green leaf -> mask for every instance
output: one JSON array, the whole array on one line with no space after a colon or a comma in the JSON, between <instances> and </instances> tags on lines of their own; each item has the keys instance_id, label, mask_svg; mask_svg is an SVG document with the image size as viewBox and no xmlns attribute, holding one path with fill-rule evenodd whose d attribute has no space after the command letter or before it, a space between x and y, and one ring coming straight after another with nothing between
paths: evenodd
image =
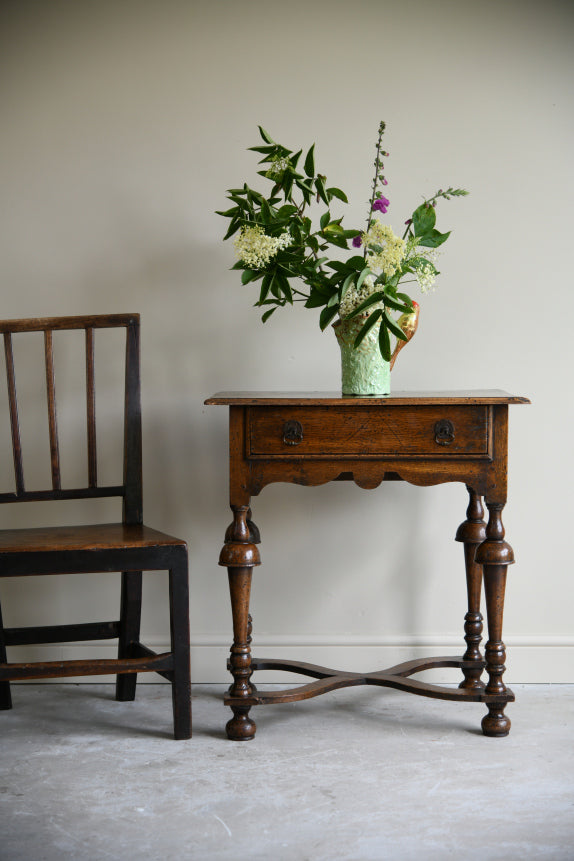
<instances>
[{"instance_id":1,"label":"green leaf","mask_svg":"<svg viewBox=\"0 0 574 861\"><path fill-rule=\"evenodd\" d=\"M323 201L327 206L329 202L328 197L327 197L323 180L320 176L317 176L315 180L315 187L319 196Z\"/></svg>"},{"instance_id":2,"label":"green leaf","mask_svg":"<svg viewBox=\"0 0 574 861\"><path fill-rule=\"evenodd\" d=\"M393 297L389 297L388 294L385 294L384 301L385 306L401 312L402 313L412 313L413 309L412 303L409 298L409 305L400 303Z\"/></svg>"},{"instance_id":3,"label":"green leaf","mask_svg":"<svg viewBox=\"0 0 574 861\"><path fill-rule=\"evenodd\" d=\"M265 130L263 127L259 125L258 128L261 136L264 141L268 144L275 144L274 140L271 137Z\"/></svg>"},{"instance_id":4,"label":"green leaf","mask_svg":"<svg viewBox=\"0 0 574 861\"><path fill-rule=\"evenodd\" d=\"M270 286L270 293L278 299L282 298L281 297L280 282L276 271L273 271L272 278Z\"/></svg>"},{"instance_id":5,"label":"green leaf","mask_svg":"<svg viewBox=\"0 0 574 861\"><path fill-rule=\"evenodd\" d=\"M244 209L248 207L247 201L243 199L243 196L232 194L229 199L236 203L240 209Z\"/></svg>"},{"instance_id":6,"label":"green leaf","mask_svg":"<svg viewBox=\"0 0 574 861\"><path fill-rule=\"evenodd\" d=\"M259 146L249 147L247 151L254 151L263 154L270 154L276 151L276 145L268 145L266 146Z\"/></svg>"},{"instance_id":7,"label":"green leaf","mask_svg":"<svg viewBox=\"0 0 574 861\"><path fill-rule=\"evenodd\" d=\"M313 289L318 291L324 295L324 296L329 297L336 291L336 287L330 282L322 282L316 281L313 285Z\"/></svg>"},{"instance_id":8,"label":"green leaf","mask_svg":"<svg viewBox=\"0 0 574 861\"><path fill-rule=\"evenodd\" d=\"M371 269L366 265L362 270L357 280L356 289L358 291L360 290L363 283L367 275L371 274Z\"/></svg>"},{"instance_id":9,"label":"green leaf","mask_svg":"<svg viewBox=\"0 0 574 861\"><path fill-rule=\"evenodd\" d=\"M285 219L297 212L297 207L292 204L285 204L278 210L277 214L280 219Z\"/></svg>"},{"instance_id":10,"label":"green leaf","mask_svg":"<svg viewBox=\"0 0 574 861\"><path fill-rule=\"evenodd\" d=\"M331 187L326 189L327 195L330 197L335 197L341 200L346 203L348 203L348 199L345 193L340 189L335 187Z\"/></svg>"},{"instance_id":11,"label":"green leaf","mask_svg":"<svg viewBox=\"0 0 574 861\"><path fill-rule=\"evenodd\" d=\"M312 186L303 179L299 179L295 181L297 186L301 191L313 196L314 191Z\"/></svg>"},{"instance_id":12,"label":"green leaf","mask_svg":"<svg viewBox=\"0 0 574 861\"><path fill-rule=\"evenodd\" d=\"M348 290L353 282L354 278L355 278L355 274L353 272L348 274L343 283L340 292L340 300L342 301Z\"/></svg>"},{"instance_id":13,"label":"green leaf","mask_svg":"<svg viewBox=\"0 0 574 861\"><path fill-rule=\"evenodd\" d=\"M422 204L412 213L412 218L415 236L421 236L427 234L434 228L436 221L436 214L433 206Z\"/></svg>"},{"instance_id":14,"label":"green leaf","mask_svg":"<svg viewBox=\"0 0 574 861\"><path fill-rule=\"evenodd\" d=\"M276 278L280 289L283 293L290 304L293 304L293 297L291 288L289 282L287 278L281 271L276 271Z\"/></svg>"},{"instance_id":15,"label":"green leaf","mask_svg":"<svg viewBox=\"0 0 574 861\"><path fill-rule=\"evenodd\" d=\"M321 230L324 230L327 225L329 224L331 216L330 217L330 213L328 210L321 216L320 220L320 224Z\"/></svg>"},{"instance_id":16,"label":"green leaf","mask_svg":"<svg viewBox=\"0 0 574 861\"><path fill-rule=\"evenodd\" d=\"M406 341L408 340L406 335L398 325L385 310L385 322L389 329L395 337L401 340Z\"/></svg>"},{"instance_id":17,"label":"green leaf","mask_svg":"<svg viewBox=\"0 0 574 861\"><path fill-rule=\"evenodd\" d=\"M242 223L238 221L237 223L231 223L224 237L224 241L225 240L229 238L240 229Z\"/></svg>"},{"instance_id":18,"label":"green leaf","mask_svg":"<svg viewBox=\"0 0 574 861\"><path fill-rule=\"evenodd\" d=\"M383 316L381 320L381 323L379 335L379 348L382 356L386 361L390 361L391 357L391 349L390 340L385 317Z\"/></svg>"},{"instance_id":19,"label":"green leaf","mask_svg":"<svg viewBox=\"0 0 574 861\"><path fill-rule=\"evenodd\" d=\"M336 222L331 222L323 228L323 232L331 235L335 235L340 236L344 239L344 231L340 224Z\"/></svg>"},{"instance_id":20,"label":"green leaf","mask_svg":"<svg viewBox=\"0 0 574 861\"><path fill-rule=\"evenodd\" d=\"M260 202L261 210L261 214L264 225L269 225L272 219L272 215L271 210L265 198L262 198Z\"/></svg>"},{"instance_id":21,"label":"green leaf","mask_svg":"<svg viewBox=\"0 0 574 861\"><path fill-rule=\"evenodd\" d=\"M397 293L395 298L402 300L405 304L410 305L409 311L410 309L411 311L413 307L412 304L412 299L407 294L403 293Z\"/></svg>"},{"instance_id":22,"label":"green leaf","mask_svg":"<svg viewBox=\"0 0 574 861\"><path fill-rule=\"evenodd\" d=\"M241 283L245 285L252 280L257 276L257 272L247 269L242 272Z\"/></svg>"},{"instance_id":23,"label":"green leaf","mask_svg":"<svg viewBox=\"0 0 574 861\"><path fill-rule=\"evenodd\" d=\"M339 303L338 298L338 292L334 291L327 301L327 307L331 307L335 306L338 308Z\"/></svg>"},{"instance_id":24,"label":"green leaf","mask_svg":"<svg viewBox=\"0 0 574 861\"><path fill-rule=\"evenodd\" d=\"M285 199L289 199L292 189L294 178L292 173L288 171L285 171L283 180L281 186Z\"/></svg>"},{"instance_id":25,"label":"green leaf","mask_svg":"<svg viewBox=\"0 0 574 861\"><path fill-rule=\"evenodd\" d=\"M216 214L226 217L230 217L236 214L238 214L239 210L239 206L237 206L224 211L215 211L215 215Z\"/></svg>"},{"instance_id":26,"label":"green leaf","mask_svg":"<svg viewBox=\"0 0 574 861\"><path fill-rule=\"evenodd\" d=\"M264 275L261 288L259 300L259 304L262 304L267 298L270 288L272 280L272 276L268 273Z\"/></svg>"},{"instance_id":27,"label":"green leaf","mask_svg":"<svg viewBox=\"0 0 574 861\"><path fill-rule=\"evenodd\" d=\"M432 230L430 233L423 236L416 241L418 245L426 247L435 248L443 244L447 240L450 235L451 231L445 233L441 233L436 230Z\"/></svg>"},{"instance_id":28,"label":"green leaf","mask_svg":"<svg viewBox=\"0 0 574 861\"><path fill-rule=\"evenodd\" d=\"M382 309L378 309L371 314L363 326L355 339L354 344L354 348L358 347L364 338L382 316Z\"/></svg>"},{"instance_id":29,"label":"green leaf","mask_svg":"<svg viewBox=\"0 0 574 861\"><path fill-rule=\"evenodd\" d=\"M314 149L315 143L310 148L306 156L304 164L304 169L307 176L311 178L314 177L315 172L314 153Z\"/></svg>"},{"instance_id":30,"label":"green leaf","mask_svg":"<svg viewBox=\"0 0 574 861\"><path fill-rule=\"evenodd\" d=\"M328 242L330 244L343 249L348 250L348 245L347 241L344 237L334 234L329 233L326 234Z\"/></svg>"},{"instance_id":31,"label":"green leaf","mask_svg":"<svg viewBox=\"0 0 574 861\"><path fill-rule=\"evenodd\" d=\"M333 319L337 315L339 308L338 304L331 307L325 307L320 315L320 328L324 331L325 329Z\"/></svg>"},{"instance_id":32,"label":"green leaf","mask_svg":"<svg viewBox=\"0 0 574 861\"><path fill-rule=\"evenodd\" d=\"M255 190L251 189L250 190L250 194L254 201L260 204L260 206L265 199L262 194Z\"/></svg>"},{"instance_id":33,"label":"green leaf","mask_svg":"<svg viewBox=\"0 0 574 861\"><path fill-rule=\"evenodd\" d=\"M347 260L347 267L352 268L359 271L364 267L365 261L363 257L358 255L356 255Z\"/></svg>"},{"instance_id":34,"label":"green leaf","mask_svg":"<svg viewBox=\"0 0 574 861\"><path fill-rule=\"evenodd\" d=\"M352 319L357 316L361 314L369 307L374 304L378 302L384 301L385 295L382 291L378 291L372 294L359 305L352 313L348 315L346 319Z\"/></svg>"},{"instance_id":35,"label":"green leaf","mask_svg":"<svg viewBox=\"0 0 574 861\"><path fill-rule=\"evenodd\" d=\"M298 152L290 157L290 161L293 168L296 168L297 164L302 153L302 150L299 150Z\"/></svg>"},{"instance_id":36,"label":"green leaf","mask_svg":"<svg viewBox=\"0 0 574 861\"><path fill-rule=\"evenodd\" d=\"M310 296L305 303L305 308L315 308L325 306L329 298L314 288L311 288Z\"/></svg>"},{"instance_id":37,"label":"green leaf","mask_svg":"<svg viewBox=\"0 0 574 861\"><path fill-rule=\"evenodd\" d=\"M274 307L268 310L263 314L261 319L262 323L265 323L273 313L274 313L278 306L274 306Z\"/></svg>"}]
</instances>

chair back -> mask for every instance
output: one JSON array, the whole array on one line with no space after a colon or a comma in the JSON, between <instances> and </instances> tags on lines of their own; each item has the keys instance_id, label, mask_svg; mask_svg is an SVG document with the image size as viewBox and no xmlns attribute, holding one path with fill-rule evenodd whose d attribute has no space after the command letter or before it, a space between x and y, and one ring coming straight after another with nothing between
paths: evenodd
<instances>
[{"instance_id":1,"label":"chair back","mask_svg":"<svg viewBox=\"0 0 574 861\"><path fill-rule=\"evenodd\" d=\"M12 502L111 497L123 497L123 519L126 524L142 524L142 469L139 314L122 314L117 315L75 316L0 321L0 333L3 337L6 369L6 390L14 466L14 491L0 493L0 503ZM81 394L86 417L85 472L85 484L71 488L62 486L60 446L56 397L57 385L54 357L54 344L60 332L67 330L85 330L85 389ZM98 478L95 359L98 330L125 328L125 370L123 444L123 475L117 484L100 484ZM43 334L43 370L47 402L47 426L45 430L49 440L51 488L29 490L25 486L24 454L20 429L16 366L14 345L21 334L34 332Z\"/></svg>"}]
</instances>

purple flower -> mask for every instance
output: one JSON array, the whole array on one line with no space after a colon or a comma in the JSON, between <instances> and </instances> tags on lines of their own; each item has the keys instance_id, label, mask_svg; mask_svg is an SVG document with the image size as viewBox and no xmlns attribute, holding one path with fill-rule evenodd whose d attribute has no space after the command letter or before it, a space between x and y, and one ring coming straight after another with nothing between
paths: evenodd
<instances>
[{"instance_id":1,"label":"purple flower","mask_svg":"<svg viewBox=\"0 0 574 861\"><path fill-rule=\"evenodd\" d=\"M357 248L361 247L362 243L362 239L361 235L356 235L352 240L352 246L356 248Z\"/></svg>"},{"instance_id":2,"label":"purple flower","mask_svg":"<svg viewBox=\"0 0 574 861\"><path fill-rule=\"evenodd\" d=\"M373 211L380 211L385 215L390 204L389 200L383 196L382 196L375 200L372 207Z\"/></svg>"}]
</instances>

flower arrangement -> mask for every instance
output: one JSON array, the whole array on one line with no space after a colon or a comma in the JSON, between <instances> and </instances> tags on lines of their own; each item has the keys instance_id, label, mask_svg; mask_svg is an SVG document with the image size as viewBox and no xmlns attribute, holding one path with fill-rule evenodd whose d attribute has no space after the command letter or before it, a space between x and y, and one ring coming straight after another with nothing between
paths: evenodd
<instances>
[{"instance_id":1,"label":"flower arrangement","mask_svg":"<svg viewBox=\"0 0 574 861\"><path fill-rule=\"evenodd\" d=\"M259 175L272 183L268 196L246 185L227 191L233 207L217 213L231 220L224 239L235 236L234 244L238 260L232 268L242 270L241 283L261 282L259 296L254 305L264 308L263 323L280 307L303 301L306 308L321 308L319 322L322 331L338 316L342 321L364 316L365 320L354 341L355 349L374 326L379 328L378 341L381 354L388 362L391 357L391 335L405 342L408 337L392 314L411 315L417 305L406 292L399 292L399 285L406 280L416 282L424 293L431 288L439 272L436 266L437 249L448 239L450 232L442 233L436 229L436 205L439 200L466 195L467 190L451 187L423 200L406 222L402 237L397 236L391 227L380 220L379 214L386 215L391 201L382 193L387 184L383 160L390 154L381 148L386 123L381 122L378 129L374 175L365 231L343 228L343 217L334 217L331 212L332 201L349 202L341 188L328 186L325 176L315 170L314 143L304 157L302 172L298 167L303 151L294 152L278 143L259 125L259 131L264 144L249 148L261 155ZM344 259L327 257L331 248L349 250L349 241L352 249L363 249ZM323 208L315 225L308 213L314 205Z\"/></svg>"}]
</instances>

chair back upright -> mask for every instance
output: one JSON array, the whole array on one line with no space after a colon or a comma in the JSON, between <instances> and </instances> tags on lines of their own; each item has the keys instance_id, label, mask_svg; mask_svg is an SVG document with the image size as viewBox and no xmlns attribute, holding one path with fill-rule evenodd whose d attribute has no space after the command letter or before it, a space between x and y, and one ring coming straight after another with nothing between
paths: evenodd
<instances>
[{"instance_id":1,"label":"chair back upright","mask_svg":"<svg viewBox=\"0 0 574 861\"><path fill-rule=\"evenodd\" d=\"M0 321L0 333L3 337L5 357L7 396L14 469L14 491L0 492L0 503L111 497L123 497L123 523L136 525L142 523L142 449L140 359L140 322L138 313L113 315L71 316ZM56 392L56 375L54 361L54 344L59 332L66 330L85 330L85 390L83 394L87 433L85 449L86 481L79 486L63 487L62 482ZM27 490L25 479L23 449L21 438L14 343L20 335L33 332L43 333L43 360L46 385L51 481L51 488ZM125 369L123 447L123 473L121 484L99 483L98 470L95 361L97 330L125 328Z\"/></svg>"}]
</instances>

